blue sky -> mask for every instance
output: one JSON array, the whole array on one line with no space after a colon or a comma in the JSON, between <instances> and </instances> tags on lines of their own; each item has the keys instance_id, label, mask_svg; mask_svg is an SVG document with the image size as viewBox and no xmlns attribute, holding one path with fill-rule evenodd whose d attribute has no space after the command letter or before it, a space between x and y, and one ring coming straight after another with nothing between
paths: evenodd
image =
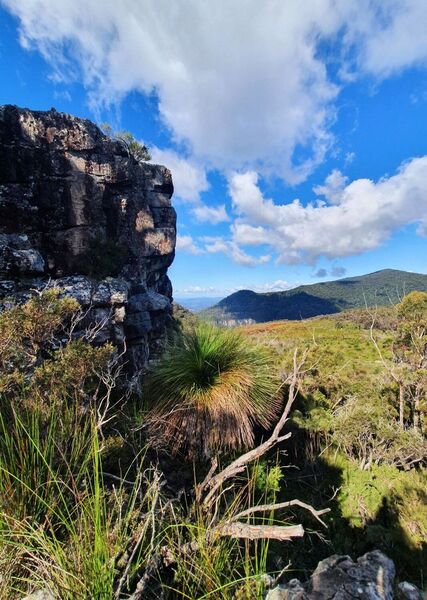
<instances>
[{"instance_id":1,"label":"blue sky","mask_svg":"<svg viewBox=\"0 0 427 600\"><path fill-rule=\"evenodd\" d=\"M303 4L290 0L243 0L210 2L157 0L27 0L20 2L0 0L0 104L10 103L42 110L52 108L129 130L151 147L154 160L171 168L175 183L174 203L178 214L178 240L176 258L170 272L176 296L221 296L242 288L267 291L388 268L427 272L427 2L423 0L342 0L338 5L331 0L309 0Z\"/></svg>"}]
</instances>

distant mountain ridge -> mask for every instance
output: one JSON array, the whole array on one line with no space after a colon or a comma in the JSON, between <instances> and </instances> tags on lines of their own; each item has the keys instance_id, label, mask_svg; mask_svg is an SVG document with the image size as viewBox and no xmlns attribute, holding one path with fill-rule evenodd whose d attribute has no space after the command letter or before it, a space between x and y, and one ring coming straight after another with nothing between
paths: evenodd
<instances>
[{"instance_id":1,"label":"distant mountain ridge","mask_svg":"<svg viewBox=\"0 0 427 600\"><path fill-rule=\"evenodd\" d=\"M427 291L427 275L390 269L386 269L369 274L308 285L303 285L290 290L279 292L259 293L249 290L242 290L232 294L212 307L201 312L201 315L220 324L229 325L280 320L294 320L335 313L348 309L360 308L366 306L385 305L398 302L404 295L412 291Z\"/></svg>"}]
</instances>

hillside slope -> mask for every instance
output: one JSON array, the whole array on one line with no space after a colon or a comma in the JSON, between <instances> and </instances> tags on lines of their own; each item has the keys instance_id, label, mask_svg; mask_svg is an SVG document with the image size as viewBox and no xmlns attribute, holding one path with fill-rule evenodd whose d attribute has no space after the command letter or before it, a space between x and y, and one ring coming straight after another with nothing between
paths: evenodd
<instances>
[{"instance_id":1,"label":"hillside slope","mask_svg":"<svg viewBox=\"0 0 427 600\"><path fill-rule=\"evenodd\" d=\"M415 290L427 292L427 275L389 269L365 275L309 285L300 286L291 290L261 294L248 290L241 290L227 297L209 309L202 311L201 315L220 324L230 325L254 322L264 322L285 319L302 319L320 315L332 314L347 309L378 305L385 305L396 302L405 294Z\"/></svg>"}]
</instances>

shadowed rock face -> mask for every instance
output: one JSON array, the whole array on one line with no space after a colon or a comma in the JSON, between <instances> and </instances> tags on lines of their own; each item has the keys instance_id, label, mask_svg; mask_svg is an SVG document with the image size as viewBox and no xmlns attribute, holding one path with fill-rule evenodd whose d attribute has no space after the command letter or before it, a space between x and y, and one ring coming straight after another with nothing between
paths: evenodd
<instances>
[{"instance_id":1,"label":"shadowed rock face","mask_svg":"<svg viewBox=\"0 0 427 600\"><path fill-rule=\"evenodd\" d=\"M99 336L100 341L109 340L118 345L126 342L129 368L134 373L159 352L165 327L171 313L172 288L166 273L174 258L176 231L176 214L171 205L173 186L170 170L162 166L136 162L123 145L104 136L92 122L51 110L47 112L32 111L11 106L0 107L0 301L12 296L22 301L34 290L48 285L59 287L90 309L89 319L106 322Z\"/></svg>"},{"instance_id":2,"label":"shadowed rock face","mask_svg":"<svg viewBox=\"0 0 427 600\"><path fill-rule=\"evenodd\" d=\"M276 587L268 592L265 600L394 600L422 600L421 592L414 585L404 581L394 588L395 567L393 562L379 550L375 550L364 555L353 562L349 556L342 556L334 555L320 562L308 582L302 583L297 579L293 579L287 583Z\"/></svg>"}]
</instances>

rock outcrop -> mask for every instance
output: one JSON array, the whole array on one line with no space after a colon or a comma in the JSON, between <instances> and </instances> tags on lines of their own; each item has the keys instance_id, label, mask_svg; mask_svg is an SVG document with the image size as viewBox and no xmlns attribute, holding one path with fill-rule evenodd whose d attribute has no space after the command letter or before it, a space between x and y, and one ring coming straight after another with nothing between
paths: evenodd
<instances>
[{"instance_id":1,"label":"rock outcrop","mask_svg":"<svg viewBox=\"0 0 427 600\"><path fill-rule=\"evenodd\" d=\"M176 214L171 204L173 185L170 171L162 166L139 162L130 155L124 145L105 136L92 122L55 111L41 112L6 106L0 108L0 304L10 297L22 301L37 289L54 285L77 299L88 312L88 319L102 324L98 337L99 341L111 340L114 344L127 347L127 363L132 374L144 367L149 359L158 353L171 312L172 288L166 273L174 258L176 231Z\"/></svg>"},{"instance_id":2,"label":"rock outcrop","mask_svg":"<svg viewBox=\"0 0 427 600\"><path fill-rule=\"evenodd\" d=\"M395 589L394 585L395 569L394 562L377 549L364 555L354 563L349 556L342 556L334 555L320 562L310 578L307 582L302 583L297 579L293 579L287 583L276 587L268 592L266 600L353 600L359 598L365 600L421 600L421 594L415 586L406 582L400 583Z\"/></svg>"}]
</instances>

